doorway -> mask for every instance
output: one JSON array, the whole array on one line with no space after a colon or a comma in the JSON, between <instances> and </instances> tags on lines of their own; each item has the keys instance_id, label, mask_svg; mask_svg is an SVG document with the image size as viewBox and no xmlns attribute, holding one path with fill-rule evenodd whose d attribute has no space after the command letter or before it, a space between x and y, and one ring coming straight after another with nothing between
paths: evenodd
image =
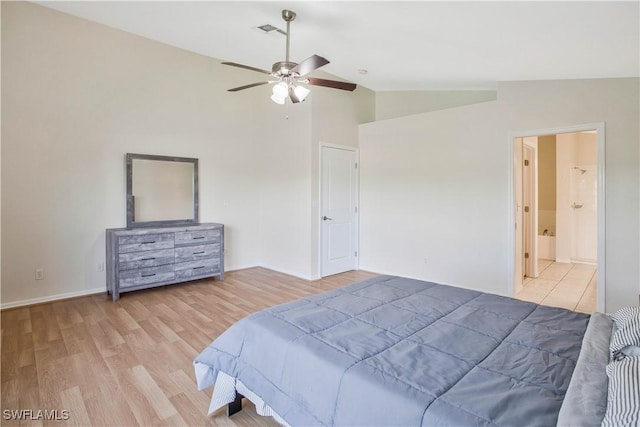
<instances>
[{"instance_id":1,"label":"doorway","mask_svg":"<svg viewBox=\"0 0 640 427\"><path fill-rule=\"evenodd\" d=\"M321 148L320 209L321 220L320 231L320 273L322 277L357 269L358 249L358 175L357 152L356 148L323 144Z\"/></svg>"},{"instance_id":2,"label":"doorway","mask_svg":"<svg viewBox=\"0 0 640 427\"><path fill-rule=\"evenodd\" d=\"M513 238L514 262L512 270L514 274L513 295L530 301L582 311L604 311L604 123L528 132L512 136L510 140L513 162L512 188Z\"/></svg>"}]
</instances>

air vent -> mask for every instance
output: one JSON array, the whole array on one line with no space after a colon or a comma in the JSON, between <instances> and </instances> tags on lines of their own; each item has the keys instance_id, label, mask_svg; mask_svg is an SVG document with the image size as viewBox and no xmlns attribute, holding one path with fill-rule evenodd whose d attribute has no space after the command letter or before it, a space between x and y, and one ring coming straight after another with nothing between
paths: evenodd
<instances>
[{"instance_id":1,"label":"air vent","mask_svg":"<svg viewBox=\"0 0 640 427\"><path fill-rule=\"evenodd\" d=\"M276 32L286 36L286 32L274 26L269 24L264 25L256 27L266 33L271 33Z\"/></svg>"}]
</instances>

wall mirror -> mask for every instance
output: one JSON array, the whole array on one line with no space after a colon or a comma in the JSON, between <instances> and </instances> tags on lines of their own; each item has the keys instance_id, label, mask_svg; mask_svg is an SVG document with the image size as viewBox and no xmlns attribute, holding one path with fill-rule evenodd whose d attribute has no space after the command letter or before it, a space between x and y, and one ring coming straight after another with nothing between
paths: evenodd
<instances>
[{"instance_id":1,"label":"wall mirror","mask_svg":"<svg viewBox=\"0 0 640 427\"><path fill-rule=\"evenodd\" d=\"M198 223L198 159L192 158L176 157L126 153L127 196L127 228L187 225Z\"/></svg>"}]
</instances>

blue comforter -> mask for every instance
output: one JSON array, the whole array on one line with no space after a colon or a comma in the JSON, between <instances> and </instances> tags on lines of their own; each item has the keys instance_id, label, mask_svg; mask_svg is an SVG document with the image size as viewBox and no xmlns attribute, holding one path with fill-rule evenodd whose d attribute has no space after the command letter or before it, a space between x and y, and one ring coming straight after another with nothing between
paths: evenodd
<instances>
[{"instance_id":1,"label":"blue comforter","mask_svg":"<svg viewBox=\"0 0 640 427\"><path fill-rule=\"evenodd\" d=\"M258 312L237 322L203 351L193 363L207 366L213 379L219 370L238 379L291 425L348 425L352 426L397 425L441 425L554 426L574 369L589 316L562 309L547 307L499 296L421 281L389 276L381 276L353 285Z\"/></svg>"}]
</instances>

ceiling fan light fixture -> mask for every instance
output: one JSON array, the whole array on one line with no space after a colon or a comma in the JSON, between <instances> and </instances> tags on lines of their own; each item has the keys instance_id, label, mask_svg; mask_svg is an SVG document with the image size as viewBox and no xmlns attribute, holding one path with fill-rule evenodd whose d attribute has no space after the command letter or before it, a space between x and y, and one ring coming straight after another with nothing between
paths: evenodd
<instances>
[{"instance_id":1,"label":"ceiling fan light fixture","mask_svg":"<svg viewBox=\"0 0 640 427\"><path fill-rule=\"evenodd\" d=\"M281 105L285 103L286 98L284 97L276 96L278 95L274 94L271 96L271 100L276 103Z\"/></svg>"},{"instance_id":2,"label":"ceiling fan light fixture","mask_svg":"<svg viewBox=\"0 0 640 427\"><path fill-rule=\"evenodd\" d=\"M274 96L276 96L280 98L284 98L288 96L289 88L288 90L288 85L286 82L282 81L273 86L272 92Z\"/></svg>"},{"instance_id":3,"label":"ceiling fan light fixture","mask_svg":"<svg viewBox=\"0 0 640 427\"><path fill-rule=\"evenodd\" d=\"M302 86L297 86L293 88L296 95L300 102L304 101L305 98L309 95L310 91L310 90Z\"/></svg>"}]
</instances>

